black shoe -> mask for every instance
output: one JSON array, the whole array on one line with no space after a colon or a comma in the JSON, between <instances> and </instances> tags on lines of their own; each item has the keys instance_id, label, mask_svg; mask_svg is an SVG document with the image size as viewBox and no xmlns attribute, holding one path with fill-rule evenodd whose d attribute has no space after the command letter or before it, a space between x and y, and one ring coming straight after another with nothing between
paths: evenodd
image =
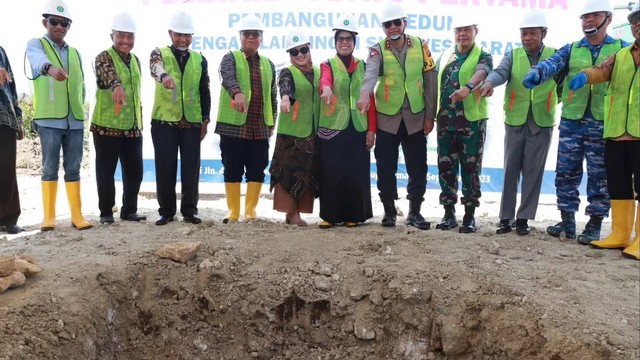
<instances>
[{"instance_id":1,"label":"black shoe","mask_svg":"<svg viewBox=\"0 0 640 360\"><path fill-rule=\"evenodd\" d=\"M183 221L186 222L193 224L199 224L203 221L201 219L194 215L189 215L191 216L183 216Z\"/></svg>"},{"instance_id":2,"label":"black shoe","mask_svg":"<svg viewBox=\"0 0 640 360\"><path fill-rule=\"evenodd\" d=\"M19 226L14 224L15 225L9 225L5 226L6 232L9 234L17 234L24 231L24 229L23 228Z\"/></svg>"},{"instance_id":3,"label":"black shoe","mask_svg":"<svg viewBox=\"0 0 640 360\"><path fill-rule=\"evenodd\" d=\"M147 217L144 215L140 215L136 213L132 213L128 214L121 214L120 219L122 220L129 221L133 221L138 222L147 220Z\"/></svg>"},{"instance_id":4,"label":"black shoe","mask_svg":"<svg viewBox=\"0 0 640 360\"><path fill-rule=\"evenodd\" d=\"M475 233L476 231L475 219L473 215L465 215L463 218L463 223L461 227L459 229L459 233Z\"/></svg>"},{"instance_id":5,"label":"black shoe","mask_svg":"<svg viewBox=\"0 0 640 360\"><path fill-rule=\"evenodd\" d=\"M424 219L422 215L419 213L409 213L406 218L405 223L407 225L413 226L421 230L429 230L430 228L430 223Z\"/></svg>"},{"instance_id":6,"label":"black shoe","mask_svg":"<svg viewBox=\"0 0 640 360\"><path fill-rule=\"evenodd\" d=\"M381 200L384 208L384 215L382 219L381 223L383 227L392 227L396 226L397 212L395 206L395 200L392 199L388 200Z\"/></svg>"},{"instance_id":7,"label":"black shoe","mask_svg":"<svg viewBox=\"0 0 640 360\"><path fill-rule=\"evenodd\" d=\"M114 217L111 215L108 215L104 216L100 216L100 223L103 224L107 223L108 224L113 224L114 222Z\"/></svg>"},{"instance_id":8,"label":"black shoe","mask_svg":"<svg viewBox=\"0 0 640 360\"><path fill-rule=\"evenodd\" d=\"M496 231L496 234L504 234L508 233L512 231L512 227L511 220L509 219L502 219L504 220L500 220L500 222Z\"/></svg>"},{"instance_id":9,"label":"black shoe","mask_svg":"<svg viewBox=\"0 0 640 360\"><path fill-rule=\"evenodd\" d=\"M155 224L160 226L165 225L170 222L172 222L174 221L174 217L173 216L169 216L161 215L159 219L157 220Z\"/></svg>"},{"instance_id":10,"label":"black shoe","mask_svg":"<svg viewBox=\"0 0 640 360\"><path fill-rule=\"evenodd\" d=\"M528 235L530 234L530 230L528 224L528 220L526 219L517 219L516 222L516 233L521 236Z\"/></svg>"},{"instance_id":11,"label":"black shoe","mask_svg":"<svg viewBox=\"0 0 640 360\"><path fill-rule=\"evenodd\" d=\"M456 219L455 215L448 216L446 215L442 218L441 222L436 225L436 229L445 230L449 230L458 227L457 219Z\"/></svg>"}]
</instances>

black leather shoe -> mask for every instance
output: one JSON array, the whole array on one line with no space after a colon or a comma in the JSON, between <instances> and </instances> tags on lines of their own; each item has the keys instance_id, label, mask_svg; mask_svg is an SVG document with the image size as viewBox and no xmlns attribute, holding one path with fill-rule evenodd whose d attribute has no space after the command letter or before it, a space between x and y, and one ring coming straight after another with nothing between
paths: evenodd
<instances>
[{"instance_id":1,"label":"black leather shoe","mask_svg":"<svg viewBox=\"0 0 640 360\"><path fill-rule=\"evenodd\" d=\"M24 231L24 229L23 228L19 226L14 224L15 225L9 225L5 226L6 230L8 234L17 234Z\"/></svg>"},{"instance_id":2,"label":"black leather shoe","mask_svg":"<svg viewBox=\"0 0 640 360\"><path fill-rule=\"evenodd\" d=\"M449 230L454 228L458 226L458 224L455 215L449 216L445 215L441 221L441 222L436 225L436 229L445 230Z\"/></svg>"},{"instance_id":3,"label":"black leather shoe","mask_svg":"<svg viewBox=\"0 0 640 360\"><path fill-rule=\"evenodd\" d=\"M520 236L529 235L530 231L527 219L517 219L516 222L516 231L517 235L522 235Z\"/></svg>"},{"instance_id":4,"label":"black leather shoe","mask_svg":"<svg viewBox=\"0 0 640 360\"><path fill-rule=\"evenodd\" d=\"M502 219L504 220L500 220L500 222L497 231L496 229L496 234L504 234L508 233L512 231L512 227L511 220L509 219Z\"/></svg>"},{"instance_id":5,"label":"black leather shoe","mask_svg":"<svg viewBox=\"0 0 640 360\"><path fill-rule=\"evenodd\" d=\"M103 224L107 223L108 224L113 224L114 222L114 217L111 215L108 215L104 216L100 216L100 223Z\"/></svg>"},{"instance_id":6,"label":"black leather shoe","mask_svg":"<svg viewBox=\"0 0 640 360\"><path fill-rule=\"evenodd\" d=\"M392 227L396 226L396 216L392 215L389 215L385 214L382 219L381 223L383 227Z\"/></svg>"},{"instance_id":7,"label":"black leather shoe","mask_svg":"<svg viewBox=\"0 0 640 360\"><path fill-rule=\"evenodd\" d=\"M421 230L429 230L431 225L429 222L425 220L421 214L417 213L409 213L405 221L405 224L408 225L413 226Z\"/></svg>"},{"instance_id":8,"label":"black leather shoe","mask_svg":"<svg viewBox=\"0 0 640 360\"><path fill-rule=\"evenodd\" d=\"M136 213L133 213L129 214L121 214L120 218L121 220L130 221L140 222L141 221L147 220L147 217L144 215L140 215Z\"/></svg>"},{"instance_id":9,"label":"black leather shoe","mask_svg":"<svg viewBox=\"0 0 640 360\"><path fill-rule=\"evenodd\" d=\"M475 233L476 229L475 220L473 216L469 216L465 215L463 218L463 223L461 227L459 229L459 233Z\"/></svg>"},{"instance_id":10,"label":"black leather shoe","mask_svg":"<svg viewBox=\"0 0 640 360\"><path fill-rule=\"evenodd\" d=\"M190 215L192 216L183 216L183 221L186 222L193 224L199 224L203 221L201 219L194 215Z\"/></svg>"},{"instance_id":11,"label":"black leather shoe","mask_svg":"<svg viewBox=\"0 0 640 360\"><path fill-rule=\"evenodd\" d=\"M172 222L174 221L174 217L172 216L167 216L161 215L159 219L157 220L155 224L159 226L165 225L170 222Z\"/></svg>"}]
</instances>

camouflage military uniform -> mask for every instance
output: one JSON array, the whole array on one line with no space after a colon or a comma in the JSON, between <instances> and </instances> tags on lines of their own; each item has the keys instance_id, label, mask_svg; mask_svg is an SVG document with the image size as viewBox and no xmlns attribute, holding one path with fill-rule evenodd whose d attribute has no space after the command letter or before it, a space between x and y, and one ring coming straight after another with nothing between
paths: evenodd
<instances>
[{"instance_id":1,"label":"camouflage military uniform","mask_svg":"<svg viewBox=\"0 0 640 360\"><path fill-rule=\"evenodd\" d=\"M458 179L459 170L461 170L462 194L461 203L466 206L479 206L479 199L481 195L479 175L481 171L484 145L486 134L486 119L470 122L465 118L462 102L451 103L449 96L461 87L458 76L460 68L466 59L468 54L459 54L455 52L448 64L439 64L444 67L440 92L440 109L437 116L438 156L439 181L441 188L441 192L439 200L441 205L452 205L457 203ZM485 69L488 74L492 69L492 58L490 54L483 50L477 66ZM468 96L476 96L475 90Z\"/></svg>"}]
</instances>

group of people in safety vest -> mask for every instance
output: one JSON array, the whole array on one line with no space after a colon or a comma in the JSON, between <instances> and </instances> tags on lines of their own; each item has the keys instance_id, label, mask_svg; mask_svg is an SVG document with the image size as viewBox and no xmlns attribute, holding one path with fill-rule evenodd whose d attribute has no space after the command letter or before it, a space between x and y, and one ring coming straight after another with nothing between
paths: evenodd
<instances>
[{"instance_id":1,"label":"group of people in safety vest","mask_svg":"<svg viewBox=\"0 0 640 360\"><path fill-rule=\"evenodd\" d=\"M336 55L317 66L313 62L308 33L293 28L284 43L291 65L277 73L273 62L259 53L265 26L255 14L244 17L239 25L240 49L225 54L218 69L222 83L214 132L219 136L228 213L223 223L239 222L243 177L246 183L244 220L254 219L269 160L269 139L277 132L274 153L269 169L275 209L285 213L285 223L306 226L300 214L313 212L315 198L320 199L320 228L327 229L340 225L353 228L372 218L369 151L374 148L379 196L384 208L382 227L396 226L398 190L396 180L401 146L408 175L407 196L410 205L404 223L426 231L432 226L420 213L426 190L426 135L437 131L437 161L441 191L438 199L445 212L435 229L476 233L475 210L480 204L480 178L488 117L488 100L497 86L506 84L504 103L504 180L497 233L530 234L528 221L535 219L546 160L555 124L557 104L562 103L555 184L561 221L545 230L552 236L561 236L600 248L622 249L625 255L640 260L640 69L640 3L634 4L628 18L635 41L631 44L606 34L613 17L609 0L586 0L579 16L584 37L555 50L543 43L549 29L544 13L535 9L525 15L519 27L522 46L506 53L499 65L494 67L492 56L475 41L480 28L471 13L454 16L454 45L435 60L425 39L406 33L407 14L398 2L389 2L379 15L385 38L370 47L366 61L353 56L359 30L355 16L344 13L333 26ZM177 210L176 181L180 167L180 211L183 221L198 225L200 142L207 136L212 102L207 58L190 48L195 27L191 16L182 10L172 16L168 31L172 45L153 49L148 67L156 85L151 120L159 217L154 224L161 226L174 221ZM80 53L64 41L74 19L63 0L50 0L41 16L46 35L28 42L26 51L34 87L34 126L40 138L42 157L43 232L54 229L60 155L73 226L81 230L93 227L81 213L80 168L83 152L85 90ZM140 222L147 218L138 212L137 199L143 175L142 149L141 62L133 52L137 23L129 13L120 13L112 20L112 46L95 57L96 101L89 128L93 138L100 224L114 223L115 189L114 174L119 161L122 169L123 194L120 220ZM2 152L0 190L0 227L13 235L24 230L17 223L20 207L15 169L16 141L24 136L13 74L4 50L0 48L0 146ZM589 219L581 233L577 233L575 217L580 201L578 190L587 160L587 213ZM455 217L460 178L464 213L460 224ZM612 214L612 233L601 240L602 219ZM518 188L522 196L516 212Z\"/></svg>"}]
</instances>

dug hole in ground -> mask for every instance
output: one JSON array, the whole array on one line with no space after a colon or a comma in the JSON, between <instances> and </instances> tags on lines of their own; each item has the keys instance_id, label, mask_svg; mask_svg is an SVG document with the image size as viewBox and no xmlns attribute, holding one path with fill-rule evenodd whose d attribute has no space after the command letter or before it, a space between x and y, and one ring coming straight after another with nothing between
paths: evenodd
<instances>
[{"instance_id":1,"label":"dug hole in ground","mask_svg":"<svg viewBox=\"0 0 640 360\"><path fill-rule=\"evenodd\" d=\"M63 183L59 184L56 231L38 232L42 213L37 144L29 139L20 143L19 184L23 213L18 223L28 230L18 236L0 236L0 255L19 254L35 257L43 271L27 281L26 285L0 294L0 359L482 359L640 359L640 262L623 258L619 250L598 250L544 234L547 226L559 221L554 196L543 196L530 236L495 235L500 194L486 193L477 212L478 234L436 230L422 231L402 224L409 204L404 198L396 202L402 213L396 228L381 228L382 207L374 193L374 218L358 228L337 227L326 230L317 228L318 213L303 216L311 226L301 227L284 224L284 215L273 211L271 197L265 184L258 208L259 220L222 225L226 210L223 186L210 186L198 205L203 224L193 225L179 221L156 227L157 202L151 195L140 196L139 208L150 220L139 223L118 221L111 225L99 225L95 183L87 165L82 170L83 213L96 227L85 231L72 229ZM160 258L154 254L162 246L177 242L202 242L194 258L183 264ZM434 224L442 215L437 189L428 189L422 213ZM610 234L611 221L604 221L603 236ZM581 231L587 219L580 214L578 227Z\"/></svg>"}]
</instances>

